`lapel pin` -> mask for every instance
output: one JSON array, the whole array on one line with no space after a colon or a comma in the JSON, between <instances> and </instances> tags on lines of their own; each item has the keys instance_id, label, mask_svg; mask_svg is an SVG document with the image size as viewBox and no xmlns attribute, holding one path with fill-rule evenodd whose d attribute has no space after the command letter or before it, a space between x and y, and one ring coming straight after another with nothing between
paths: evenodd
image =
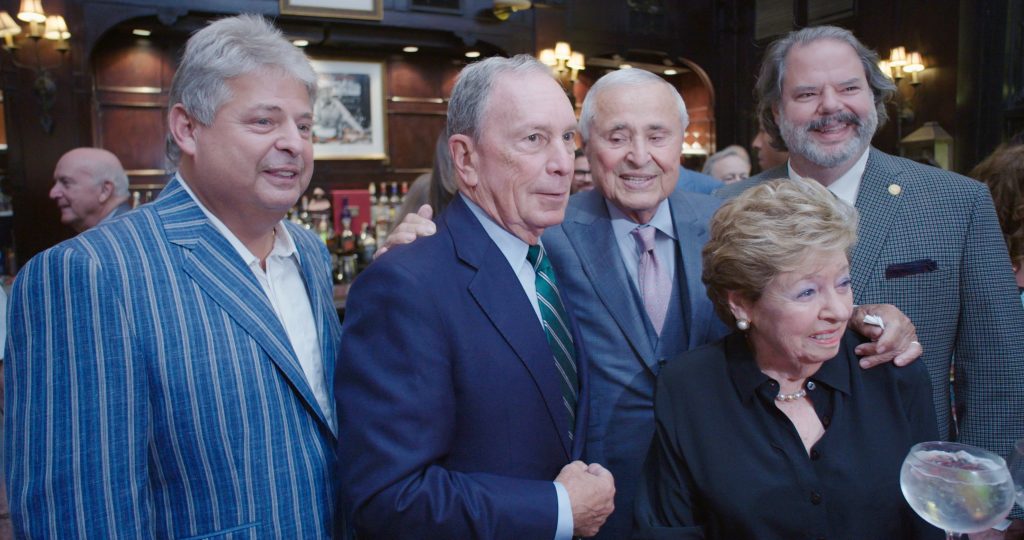
<instances>
[{"instance_id":1,"label":"lapel pin","mask_svg":"<svg viewBox=\"0 0 1024 540\"><path fill-rule=\"evenodd\" d=\"M896 196L900 195L902 190L901 186L897 184L890 184L888 187L888 191L891 195Z\"/></svg>"}]
</instances>

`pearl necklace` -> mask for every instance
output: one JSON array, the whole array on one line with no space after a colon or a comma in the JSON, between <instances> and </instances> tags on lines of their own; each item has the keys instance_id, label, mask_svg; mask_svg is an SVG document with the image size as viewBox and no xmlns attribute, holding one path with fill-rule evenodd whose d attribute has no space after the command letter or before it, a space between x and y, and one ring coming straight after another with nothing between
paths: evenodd
<instances>
[{"instance_id":1,"label":"pearl necklace","mask_svg":"<svg viewBox=\"0 0 1024 540\"><path fill-rule=\"evenodd\" d=\"M807 390L805 387L801 387L797 392L787 394L779 392L775 397L776 400L782 402L790 402L798 400L804 398L807 394ZM809 382L806 384L812 388L813 383Z\"/></svg>"}]
</instances>

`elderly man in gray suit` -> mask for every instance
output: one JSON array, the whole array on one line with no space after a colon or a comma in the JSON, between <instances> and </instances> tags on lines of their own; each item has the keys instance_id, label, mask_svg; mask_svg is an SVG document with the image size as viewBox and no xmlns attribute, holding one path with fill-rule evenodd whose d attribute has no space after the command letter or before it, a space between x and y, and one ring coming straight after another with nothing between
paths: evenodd
<instances>
[{"instance_id":1,"label":"elderly man in gray suit","mask_svg":"<svg viewBox=\"0 0 1024 540\"><path fill-rule=\"evenodd\" d=\"M654 383L661 366L679 354L720 337L727 331L715 314L701 282L701 250L707 236L707 222L719 204L716 198L686 191L679 183L679 158L688 118L684 102L676 89L655 74L634 68L606 74L590 89L582 107L581 130L597 189L572 196L562 226L549 227L541 237L578 324L590 358L591 416L585 452L587 459L599 459L616 477L616 508L599 533L598 538L628 538L636 484L654 429L653 404ZM887 306L863 306L857 321L869 312L879 313L888 321L884 336L876 343L864 343L858 353L866 355L865 367L895 358L901 364L920 354L913 328L899 312ZM389 239L389 243L404 243L419 235L433 234L434 226L421 215L411 214ZM860 331L879 339L880 329L861 325ZM654 242L651 248L640 247L649 239Z\"/></svg>"},{"instance_id":2,"label":"elderly man in gray suit","mask_svg":"<svg viewBox=\"0 0 1024 540\"><path fill-rule=\"evenodd\" d=\"M896 87L877 67L878 57L846 30L823 25L794 32L774 43L767 51L757 87L760 119L776 144L789 148L789 163L718 191L725 198L756 184L779 176L814 178L860 211L859 240L851 259L855 303L890 302L906 313L917 327L932 383L940 433L1006 456L1014 440L1024 436L1024 315L989 192L982 184L962 176L886 154L870 147L871 138L886 117L885 103ZM955 365L955 395L960 415L953 422L948 377L951 364Z\"/></svg>"}]
</instances>

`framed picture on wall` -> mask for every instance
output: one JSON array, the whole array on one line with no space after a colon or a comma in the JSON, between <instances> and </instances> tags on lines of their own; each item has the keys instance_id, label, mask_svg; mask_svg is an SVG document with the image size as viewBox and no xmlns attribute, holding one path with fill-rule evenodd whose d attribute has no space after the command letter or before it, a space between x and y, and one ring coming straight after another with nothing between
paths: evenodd
<instances>
[{"instance_id":1,"label":"framed picture on wall","mask_svg":"<svg viewBox=\"0 0 1024 540\"><path fill-rule=\"evenodd\" d=\"M290 15L377 20L382 20L382 0L279 0L281 14Z\"/></svg>"},{"instance_id":2,"label":"framed picture on wall","mask_svg":"<svg viewBox=\"0 0 1024 540\"><path fill-rule=\"evenodd\" d=\"M387 159L386 148L386 120L384 116L384 62L339 60L313 60L312 64L318 75L318 95L314 107L313 143L315 159Z\"/></svg>"}]
</instances>

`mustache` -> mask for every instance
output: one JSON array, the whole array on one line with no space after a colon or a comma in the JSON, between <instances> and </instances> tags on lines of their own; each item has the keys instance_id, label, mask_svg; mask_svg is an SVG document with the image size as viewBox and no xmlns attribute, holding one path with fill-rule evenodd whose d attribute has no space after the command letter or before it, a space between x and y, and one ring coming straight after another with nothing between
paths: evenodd
<instances>
[{"instance_id":1,"label":"mustache","mask_svg":"<svg viewBox=\"0 0 1024 540\"><path fill-rule=\"evenodd\" d=\"M847 123L859 127L863 126L860 117L853 113L846 111L844 111L811 121L806 127L807 131L811 131L823 128L833 123Z\"/></svg>"}]
</instances>

